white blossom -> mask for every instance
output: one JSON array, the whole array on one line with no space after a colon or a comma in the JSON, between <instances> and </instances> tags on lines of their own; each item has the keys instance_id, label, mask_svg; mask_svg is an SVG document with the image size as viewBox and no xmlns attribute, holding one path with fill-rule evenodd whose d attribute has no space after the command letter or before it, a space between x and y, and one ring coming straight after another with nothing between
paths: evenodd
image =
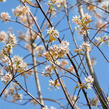
<instances>
[{"instance_id":1,"label":"white blossom","mask_svg":"<svg viewBox=\"0 0 109 109\"><path fill-rule=\"evenodd\" d=\"M0 19L4 21L7 21L11 18L7 12L2 12L0 15Z\"/></svg>"},{"instance_id":2,"label":"white blossom","mask_svg":"<svg viewBox=\"0 0 109 109\"><path fill-rule=\"evenodd\" d=\"M49 36L55 37L59 37L59 32L55 29L53 28L55 27L52 27L47 30L47 34L49 34Z\"/></svg>"},{"instance_id":3,"label":"white blossom","mask_svg":"<svg viewBox=\"0 0 109 109\"><path fill-rule=\"evenodd\" d=\"M94 82L94 78L90 75L86 78L85 77L85 81L88 83L93 83Z\"/></svg>"},{"instance_id":4,"label":"white blossom","mask_svg":"<svg viewBox=\"0 0 109 109\"><path fill-rule=\"evenodd\" d=\"M6 83L10 81L12 78L12 74L8 73L4 75L1 79L1 81L6 82Z\"/></svg>"}]
</instances>

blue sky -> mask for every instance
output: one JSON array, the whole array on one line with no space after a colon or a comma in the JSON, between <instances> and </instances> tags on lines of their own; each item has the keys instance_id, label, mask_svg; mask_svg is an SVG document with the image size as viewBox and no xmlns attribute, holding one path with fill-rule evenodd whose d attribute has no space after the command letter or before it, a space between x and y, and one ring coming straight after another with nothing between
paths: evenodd
<instances>
[{"instance_id":1,"label":"blue sky","mask_svg":"<svg viewBox=\"0 0 109 109\"><path fill-rule=\"evenodd\" d=\"M107 62L105 60L101 54L98 50L97 48L94 48L93 52L91 56L94 57L96 57L97 61L97 63L94 68L97 73L98 79L100 81L101 87L106 91L104 92L108 92L109 84L109 78L108 80L109 74L109 66ZM49 90L49 85L47 85L49 80L49 78L42 78L44 77L40 75L41 84L43 95L44 97L51 98L55 98L55 99L59 97L63 97L63 93L59 90L57 89ZM36 109L40 109L39 106L36 106L36 107L32 104L29 103L25 105L20 105L12 103L7 102L3 100L0 97L0 108L3 109ZM6 0L8 1L4 3L0 3L0 12L9 12L10 16L12 16L12 18L14 18L12 13L12 9L13 9L19 4L18 0ZM17 34L18 30L21 31L19 30L25 31L25 29L23 29L23 27L17 24L11 23L6 23L0 22L0 31L6 31L10 28L12 28L14 29L14 33ZM30 89L29 91L36 96L38 95L35 93L34 93L36 89L34 84L33 82L34 78L30 77L28 80L28 86ZM104 45L99 49L103 50L103 51L108 58L109 58L109 54L108 56L109 51L109 47L108 47L105 45ZM23 51L19 48L18 48L13 52L18 55L23 56L27 53ZM64 38L70 41L70 43L72 43L71 38L68 30L60 34L63 35L68 36ZM72 81L68 80L70 81L65 80L65 84L69 87L69 91L72 95ZM61 24L58 26L57 27L58 30L61 31L61 28L66 28L67 24L66 25L66 20L63 20ZM38 16L38 22L41 22L43 17L40 11L36 11L36 16ZM57 109L59 108L57 104L51 102L47 102L46 100L46 104L50 107L50 106L54 106L58 108ZM55 17L52 21L54 23L65 14L63 13L61 13L60 16ZM78 43L82 43L82 39L77 37L76 38L78 42ZM3 89L4 85L0 82L0 92ZM73 14L71 13L70 17L76 15L76 14L77 9ZM89 90L89 94L91 97L93 92ZM70 50L72 50L74 47L75 46L70 46ZM44 11L46 11L46 7L44 7ZM61 102L64 104L65 102L66 101ZM44 67L40 67L39 70L40 68L42 69ZM90 36L94 34L93 32ZM83 109L87 109L85 108L80 108ZM20 78L17 79L20 80ZM85 99L83 98L82 98L83 100ZM34 12L35 14L35 9ZM71 86L71 90L70 88ZM17 51L18 50L20 51Z\"/></svg>"}]
</instances>

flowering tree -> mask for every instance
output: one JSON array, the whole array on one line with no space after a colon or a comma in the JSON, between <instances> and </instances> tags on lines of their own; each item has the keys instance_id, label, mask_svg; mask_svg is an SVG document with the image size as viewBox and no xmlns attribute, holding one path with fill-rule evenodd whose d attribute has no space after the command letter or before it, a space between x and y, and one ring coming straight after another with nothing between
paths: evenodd
<instances>
[{"instance_id":1,"label":"flowering tree","mask_svg":"<svg viewBox=\"0 0 109 109\"><path fill-rule=\"evenodd\" d=\"M36 105L36 108L47 109L98 109L108 109L109 107L108 86L107 81L103 81L103 83L107 85L103 88L102 82L102 78L106 78L107 76L106 70L103 66L103 64L106 68L109 62L108 55L107 51L109 51L109 33L108 29L109 21L108 17L109 11L109 0L46 0L16 0L12 2L17 1L18 6L12 9L12 17L10 14L10 10L7 12L1 12L0 17L3 26L7 24L14 24L16 28L18 28L15 32L15 28L9 29L7 27L7 32L3 30L0 30L0 43L1 47L0 52L0 78L2 86L0 89L0 96L4 101L25 105L29 103ZM0 0L1 5L13 1L9 0ZM102 77L100 80L99 72L102 71ZM98 61L103 60L103 62Z\"/></svg>"}]
</instances>

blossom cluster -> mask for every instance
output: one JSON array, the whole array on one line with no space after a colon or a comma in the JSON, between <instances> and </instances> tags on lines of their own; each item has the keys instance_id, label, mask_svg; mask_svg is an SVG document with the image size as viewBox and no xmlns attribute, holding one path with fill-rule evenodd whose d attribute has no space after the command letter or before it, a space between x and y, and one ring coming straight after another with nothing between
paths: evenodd
<instances>
[{"instance_id":1,"label":"blossom cluster","mask_svg":"<svg viewBox=\"0 0 109 109\"><path fill-rule=\"evenodd\" d=\"M9 21L11 17L10 16L7 12L2 12L0 15L0 20L5 21Z\"/></svg>"},{"instance_id":2,"label":"blossom cluster","mask_svg":"<svg viewBox=\"0 0 109 109\"><path fill-rule=\"evenodd\" d=\"M48 49L50 50L48 51L43 54L46 58L46 59L50 61L57 60L57 59L65 56L69 51L69 42L65 41L63 41L58 45L54 45Z\"/></svg>"},{"instance_id":3,"label":"blossom cluster","mask_svg":"<svg viewBox=\"0 0 109 109\"><path fill-rule=\"evenodd\" d=\"M49 41L52 42L56 40L56 38L60 37L59 36L59 32L55 29L53 28L55 27L52 27L47 30L47 34L48 34L50 38Z\"/></svg>"},{"instance_id":4,"label":"blossom cluster","mask_svg":"<svg viewBox=\"0 0 109 109\"><path fill-rule=\"evenodd\" d=\"M91 89L93 85L94 79L90 74L89 76L85 77L85 81L82 83L80 84L79 82L78 85L74 88L78 88L85 89L83 88L87 89Z\"/></svg>"},{"instance_id":5,"label":"blossom cluster","mask_svg":"<svg viewBox=\"0 0 109 109\"><path fill-rule=\"evenodd\" d=\"M12 83L10 87L11 88L5 89L6 90L2 93L4 94L4 99L8 98L6 97L11 97L12 100L10 101L15 102L16 102L23 99L23 95L19 93L18 94L19 89L20 89L16 83Z\"/></svg>"},{"instance_id":6,"label":"blossom cluster","mask_svg":"<svg viewBox=\"0 0 109 109\"><path fill-rule=\"evenodd\" d=\"M16 7L17 8L12 10L14 15L23 23L25 24L29 24L28 23L32 25L33 23L34 25L34 20L36 20L36 16L35 18L33 15L34 19L31 17L29 13L30 13L30 8L28 6L24 6L20 5Z\"/></svg>"},{"instance_id":7,"label":"blossom cluster","mask_svg":"<svg viewBox=\"0 0 109 109\"><path fill-rule=\"evenodd\" d=\"M12 59L13 65L14 70L20 73L26 70L27 69L27 65L23 60L22 58L18 56L14 56Z\"/></svg>"},{"instance_id":8,"label":"blossom cluster","mask_svg":"<svg viewBox=\"0 0 109 109\"><path fill-rule=\"evenodd\" d=\"M89 24L92 22L91 17L90 15L86 14L85 13L84 17L80 18L82 17L78 16L73 17L72 21L78 25L76 29L80 31L78 32L83 35L87 34L87 31L90 29Z\"/></svg>"},{"instance_id":9,"label":"blossom cluster","mask_svg":"<svg viewBox=\"0 0 109 109\"><path fill-rule=\"evenodd\" d=\"M54 66L47 65L45 68L44 72L42 74L45 76L51 76L52 74L52 72L54 68Z\"/></svg>"},{"instance_id":10,"label":"blossom cluster","mask_svg":"<svg viewBox=\"0 0 109 109\"><path fill-rule=\"evenodd\" d=\"M26 42L30 44L32 40L34 40L39 39L40 35L35 33L35 32L31 30L31 35L29 30L26 31L26 32L23 32L19 33L19 39Z\"/></svg>"},{"instance_id":11,"label":"blossom cluster","mask_svg":"<svg viewBox=\"0 0 109 109\"><path fill-rule=\"evenodd\" d=\"M47 3L51 4L49 3L53 4L57 5L56 6L60 8L61 7L66 7L66 0L51 0Z\"/></svg>"},{"instance_id":12,"label":"blossom cluster","mask_svg":"<svg viewBox=\"0 0 109 109\"><path fill-rule=\"evenodd\" d=\"M55 64L50 65L46 65L46 66L43 72L42 71L43 76L47 77L51 77L54 73L54 69L58 70L56 71L61 71L61 72L66 70L68 72L73 72L74 71L74 67L70 65L70 67L68 62L65 58L64 60L60 61L62 60L57 60L56 59ZM61 66L61 67L60 68L60 66Z\"/></svg>"},{"instance_id":13,"label":"blossom cluster","mask_svg":"<svg viewBox=\"0 0 109 109\"><path fill-rule=\"evenodd\" d=\"M17 44L16 38L14 34L9 32L7 35L5 32L0 32L1 40L2 42L6 43L6 44L2 50L0 54L5 55L10 55L8 54L12 53L12 48L15 47L16 43ZM4 40L3 38L4 36Z\"/></svg>"},{"instance_id":14,"label":"blossom cluster","mask_svg":"<svg viewBox=\"0 0 109 109\"><path fill-rule=\"evenodd\" d=\"M49 11L48 12L53 15L57 14L56 13L56 7L60 8L65 7L66 9L67 5L67 1L65 0L50 0L48 1Z\"/></svg>"},{"instance_id":15,"label":"blossom cluster","mask_svg":"<svg viewBox=\"0 0 109 109\"><path fill-rule=\"evenodd\" d=\"M92 85L94 81L94 79L90 74L89 76L85 78L85 83L87 88L90 89L92 88Z\"/></svg>"},{"instance_id":16,"label":"blossom cluster","mask_svg":"<svg viewBox=\"0 0 109 109\"><path fill-rule=\"evenodd\" d=\"M23 16L29 13L29 7L18 5L20 6L16 7L16 9L13 9L13 12L15 16Z\"/></svg>"},{"instance_id":17,"label":"blossom cluster","mask_svg":"<svg viewBox=\"0 0 109 109\"><path fill-rule=\"evenodd\" d=\"M0 31L0 42L5 42L7 38L7 36L6 32L2 31Z\"/></svg>"},{"instance_id":18,"label":"blossom cluster","mask_svg":"<svg viewBox=\"0 0 109 109\"><path fill-rule=\"evenodd\" d=\"M104 43L106 43L109 47L109 36L104 35L106 36L102 37L97 37L95 38L96 42L95 40L95 45L98 46Z\"/></svg>"},{"instance_id":19,"label":"blossom cluster","mask_svg":"<svg viewBox=\"0 0 109 109\"><path fill-rule=\"evenodd\" d=\"M0 34L0 42L6 43L5 44L5 45L1 51L0 54L2 57L6 57L3 55L10 55L8 54L12 53L12 48L15 47L16 43L17 44L16 38L14 34L10 32L8 33L3 32L5 31L1 31Z\"/></svg>"},{"instance_id":20,"label":"blossom cluster","mask_svg":"<svg viewBox=\"0 0 109 109\"><path fill-rule=\"evenodd\" d=\"M91 47L89 43L85 42L79 47L81 48L75 49L76 54L77 53L80 53L84 51L90 52L91 51Z\"/></svg>"},{"instance_id":21,"label":"blossom cluster","mask_svg":"<svg viewBox=\"0 0 109 109\"><path fill-rule=\"evenodd\" d=\"M60 84L57 79L55 80L51 80L50 79L49 84L52 88L52 86L58 88L60 87Z\"/></svg>"},{"instance_id":22,"label":"blossom cluster","mask_svg":"<svg viewBox=\"0 0 109 109\"><path fill-rule=\"evenodd\" d=\"M2 82L7 83L12 79L12 74L10 73L6 73L1 79Z\"/></svg>"},{"instance_id":23,"label":"blossom cluster","mask_svg":"<svg viewBox=\"0 0 109 109\"><path fill-rule=\"evenodd\" d=\"M2 50L0 52L0 62L2 62L2 64L3 68L1 72L3 73L1 75L0 73L0 78L3 83L7 83L11 80L15 73L19 72L20 73L26 70L27 69L27 65L23 60L21 57L17 56L10 57L11 54L13 49L16 45L17 44L16 37L12 32L7 32L7 33L3 31L1 31L0 34L0 42L2 42L4 46L2 46Z\"/></svg>"}]
</instances>

